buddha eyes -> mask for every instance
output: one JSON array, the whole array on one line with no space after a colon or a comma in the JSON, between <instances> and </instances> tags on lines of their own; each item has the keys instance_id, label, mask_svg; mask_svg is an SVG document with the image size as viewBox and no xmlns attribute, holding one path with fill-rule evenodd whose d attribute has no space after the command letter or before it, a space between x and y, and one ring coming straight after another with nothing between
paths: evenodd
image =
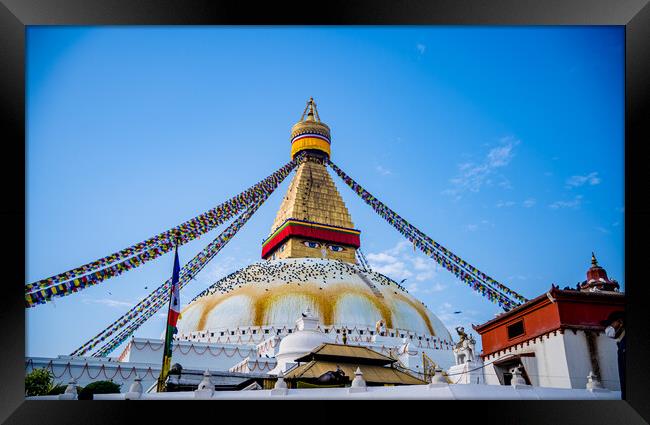
<instances>
[{"instance_id":1,"label":"buddha eyes","mask_svg":"<svg viewBox=\"0 0 650 425\"><path fill-rule=\"evenodd\" d=\"M319 248L321 247L321 243L313 241L303 241L304 245L310 248ZM341 246L335 245L327 245L328 248L332 251L336 252L340 252L345 250L346 249Z\"/></svg>"}]
</instances>

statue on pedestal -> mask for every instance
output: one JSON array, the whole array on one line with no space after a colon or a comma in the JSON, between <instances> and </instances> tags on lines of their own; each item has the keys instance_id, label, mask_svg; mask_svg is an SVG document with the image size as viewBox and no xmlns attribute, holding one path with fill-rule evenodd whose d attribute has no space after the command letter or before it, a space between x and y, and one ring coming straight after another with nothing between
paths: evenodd
<instances>
[{"instance_id":1,"label":"statue on pedestal","mask_svg":"<svg viewBox=\"0 0 650 425\"><path fill-rule=\"evenodd\" d=\"M381 336L385 336L386 332L384 321L380 319L380 320L376 322L376 330L377 334Z\"/></svg>"},{"instance_id":2,"label":"statue on pedestal","mask_svg":"<svg viewBox=\"0 0 650 425\"><path fill-rule=\"evenodd\" d=\"M458 342L455 345L452 350L455 356L456 364L463 364L467 362L474 361L474 357L475 347L476 342L472 336L465 333L463 327L456 327L455 329L458 334L460 338Z\"/></svg>"}]
</instances>

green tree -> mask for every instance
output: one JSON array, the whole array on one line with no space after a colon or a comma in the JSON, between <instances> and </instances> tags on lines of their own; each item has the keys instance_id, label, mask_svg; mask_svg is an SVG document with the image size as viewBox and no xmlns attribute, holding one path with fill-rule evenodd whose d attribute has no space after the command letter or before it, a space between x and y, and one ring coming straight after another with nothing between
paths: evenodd
<instances>
[{"instance_id":1,"label":"green tree","mask_svg":"<svg viewBox=\"0 0 650 425\"><path fill-rule=\"evenodd\" d=\"M40 369L35 369L25 376L25 388L27 396L47 395L53 386L53 376L52 372L44 368Z\"/></svg>"}]
</instances>

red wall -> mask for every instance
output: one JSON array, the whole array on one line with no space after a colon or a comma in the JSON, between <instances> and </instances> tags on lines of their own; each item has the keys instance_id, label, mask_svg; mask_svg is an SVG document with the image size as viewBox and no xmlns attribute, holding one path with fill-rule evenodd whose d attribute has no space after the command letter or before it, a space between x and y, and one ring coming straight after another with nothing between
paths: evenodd
<instances>
[{"instance_id":1,"label":"red wall","mask_svg":"<svg viewBox=\"0 0 650 425\"><path fill-rule=\"evenodd\" d=\"M602 328L601 321L605 320L613 311L624 310L624 297L620 294L597 294L558 290L551 291L554 302L545 296L539 297L522 306L520 310L508 313L485 324L474 327L481 336L484 356L561 328L571 328L590 327ZM507 327L523 318L524 325L524 334L508 340Z\"/></svg>"},{"instance_id":2,"label":"red wall","mask_svg":"<svg viewBox=\"0 0 650 425\"><path fill-rule=\"evenodd\" d=\"M568 300L562 300L559 304L559 310L562 323L566 324L582 326L601 326L600 322L607 319L610 314L617 310L624 310L624 303L622 298L619 302L608 300L603 300L606 302L597 302L597 300L588 303L581 300Z\"/></svg>"},{"instance_id":3,"label":"red wall","mask_svg":"<svg viewBox=\"0 0 650 425\"><path fill-rule=\"evenodd\" d=\"M557 308L557 304L553 304L548 300L534 304L531 308L522 310L495 323L486 329L480 332L482 340L483 355L487 355L527 340L544 334L560 327L560 316ZM510 325L524 318L524 334L508 340L507 327Z\"/></svg>"}]
</instances>

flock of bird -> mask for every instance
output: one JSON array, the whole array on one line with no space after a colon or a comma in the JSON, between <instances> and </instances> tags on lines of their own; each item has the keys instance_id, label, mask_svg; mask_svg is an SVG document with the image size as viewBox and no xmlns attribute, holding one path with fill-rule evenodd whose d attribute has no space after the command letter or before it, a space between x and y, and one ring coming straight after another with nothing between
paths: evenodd
<instances>
[{"instance_id":1,"label":"flock of bird","mask_svg":"<svg viewBox=\"0 0 650 425\"><path fill-rule=\"evenodd\" d=\"M244 285L257 284L266 284L280 282L287 284L318 284L320 289L329 283L348 282L360 272L365 274L375 284L382 286L394 286L401 291L408 292L405 288L396 282L380 273L349 263L338 260L328 260L312 258L267 260L251 264L224 277L196 296L192 301L217 293L222 294L228 293Z\"/></svg>"}]
</instances>

